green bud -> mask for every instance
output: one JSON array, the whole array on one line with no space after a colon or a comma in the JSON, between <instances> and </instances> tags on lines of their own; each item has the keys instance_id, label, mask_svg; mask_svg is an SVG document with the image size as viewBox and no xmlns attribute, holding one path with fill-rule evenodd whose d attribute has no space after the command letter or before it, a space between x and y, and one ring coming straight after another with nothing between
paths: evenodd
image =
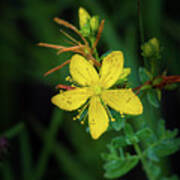
<instances>
[{"instance_id":1,"label":"green bud","mask_svg":"<svg viewBox=\"0 0 180 180\"><path fill-rule=\"evenodd\" d=\"M83 29L86 24L88 24L91 18L91 16L89 14L84 8L80 7L79 10L79 23L80 29Z\"/></svg>"},{"instance_id":2,"label":"green bud","mask_svg":"<svg viewBox=\"0 0 180 180\"><path fill-rule=\"evenodd\" d=\"M151 39L147 42L142 45L141 47L142 51L142 56L146 57L147 58L154 58L159 59L160 57L160 45L158 40L159 39L153 38Z\"/></svg>"},{"instance_id":3,"label":"green bud","mask_svg":"<svg viewBox=\"0 0 180 180\"><path fill-rule=\"evenodd\" d=\"M90 20L90 27L91 25L92 32L96 32L98 30L99 26L99 17L97 16L93 16Z\"/></svg>"},{"instance_id":4,"label":"green bud","mask_svg":"<svg viewBox=\"0 0 180 180\"><path fill-rule=\"evenodd\" d=\"M84 25L82 29L80 31L84 37L88 37L90 35L91 31L89 21L88 23Z\"/></svg>"}]
</instances>

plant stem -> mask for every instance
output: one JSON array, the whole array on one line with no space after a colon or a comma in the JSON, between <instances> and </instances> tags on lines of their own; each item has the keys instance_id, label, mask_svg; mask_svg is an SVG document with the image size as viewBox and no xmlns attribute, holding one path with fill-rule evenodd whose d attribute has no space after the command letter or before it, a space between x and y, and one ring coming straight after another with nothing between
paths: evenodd
<instances>
[{"instance_id":1,"label":"plant stem","mask_svg":"<svg viewBox=\"0 0 180 180\"><path fill-rule=\"evenodd\" d=\"M134 145L134 148L136 152L140 158L141 161L145 172L148 179L149 180L155 180L155 179L152 174L150 170L149 172L149 168L146 160L143 156L142 152L138 144L136 142Z\"/></svg>"},{"instance_id":2,"label":"plant stem","mask_svg":"<svg viewBox=\"0 0 180 180\"><path fill-rule=\"evenodd\" d=\"M60 124L61 126L62 118L62 111L58 110L60 109L55 109L53 115L49 129L48 129L44 143L44 146L39 158L38 162L37 163L36 170L34 176L34 180L38 180L42 179L45 171L47 167L48 161L51 154L53 152L53 148L55 144L55 141L56 135L58 131Z\"/></svg>"}]
</instances>

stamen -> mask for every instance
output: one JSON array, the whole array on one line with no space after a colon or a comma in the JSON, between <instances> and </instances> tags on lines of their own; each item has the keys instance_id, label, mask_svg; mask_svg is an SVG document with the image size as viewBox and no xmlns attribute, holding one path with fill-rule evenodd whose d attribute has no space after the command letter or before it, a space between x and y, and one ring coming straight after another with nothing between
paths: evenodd
<instances>
[{"instance_id":1,"label":"stamen","mask_svg":"<svg viewBox=\"0 0 180 180\"><path fill-rule=\"evenodd\" d=\"M69 82L73 82L72 78L69 76L68 76L64 79Z\"/></svg>"},{"instance_id":2,"label":"stamen","mask_svg":"<svg viewBox=\"0 0 180 180\"><path fill-rule=\"evenodd\" d=\"M85 124L85 121L88 115L88 113L86 113L84 117L80 123L83 125Z\"/></svg>"},{"instance_id":3,"label":"stamen","mask_svg":"<svg viewBox=\"0 0 180 180\"><path fill-rule=\"evenodd\" d=\"M111 121L113 122L117 119L113 118L113 116L111 115L111 111L110 113L109 109L106 104L103 104L108 115Z\"/></svg>"},{"instance_id":4,"label":"stamen","mask_svg":"<svg viewBox=\"0 0 180 180\"><path fill-rule=\"evenodd\" d=\"M88 103L86 104L82 107L82 108L78 110L79 112L79 116L81 116L87 107L89 103Z\"/></svg>"},{"instance_id":5,"label":"stamen","mask_svg":"<svg viewBox=\"0 0 180 180\"><path fill-rule=\"evenodd\" d=\"M88 105L88 103L85 105L80 109L78 109L79 114L74 117L73 116L73 120L75 120L80 119L82 115L86 109ZM84 124L85 121L88 113L86 113L83 118L80 122L82 124Z\"/></svg>"},{"instance_id":6,"label":"stamen","mask_svg":"<svg viewBox=\"0 0 180 180\"><path fill-rule=\"evenodd\" d=\"M114 122L117 120L115 118L111 118L111 121Z\"/></svg>"}]
</instances>

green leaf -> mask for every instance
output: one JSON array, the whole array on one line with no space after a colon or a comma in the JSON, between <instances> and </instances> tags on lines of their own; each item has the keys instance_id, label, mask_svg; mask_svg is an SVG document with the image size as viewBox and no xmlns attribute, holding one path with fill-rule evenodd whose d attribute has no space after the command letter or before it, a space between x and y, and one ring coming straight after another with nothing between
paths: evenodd
<instances>
[{"instance_id":1,"label":"green leaf","mask_svg":"<svg viewBox=\"0 0 180 180\"><path fill-rule=\"evenodd\" d=\"M178 134L178 129L170 130L166 130L165 126L165 122L162 118L160 121L159 119L158 126L158 130L157 134L158 132L158 137L166 139L171 139L175 138Z\"/></svg>"},{"instance_id":2,"label":"green leaf","mask_svg":"<svg viewBox=\"0 0 180 180\"><path fill-rule=\"evenodd\" d=\"M124 128L124 132L126 136L133 136L134 134L134 132L132 126L128 123L127 122Z\"/></svg>"},{"instance_id":3,"label":"green leaf","mask_svg":"<svg viewBox=\"0 0 180 180\"><path fill-rule=\"evenodd\" d=\"M140 130L136 133L136 135L139 139L144 140L149 138L152 137L153 133L151 129L147 127L148 128L144 128Z\"/></svg>"},{"instance_id":4,"label":"green leaf","mask_svg":"<svg viewBox=\"0 0 180 180\"><path fill-rule=\"evenodd\" d=\"M174 138L177 136L178 132L178 130L176 129L172 131L168 130L166 130L165 125L165 121L160 119L157 125L158 132L157 133L158 138L154 143L150 144L149 145L145 152L147 155L149 159L156 161L157 159L157 157L162 157L170 155L174 153L179 150L180 146L180 138Z\"/></svg>"},{"instance_id":5,"label":"green leaf","mask_svg":"<svg viewBox=\"0 0 180 180\"><path fill-rule=\"evenodd\" d=\"M174 153L179 150L180 146L180 138L176 138L178 139L164 140L162 141L151 149L155 152L155 153L157 156L162 157L170 155Z\"/></svg>"},{"instance_id":6,"label":"green leaf","mask_svg":"<svg viewBox=\"0 0 180 180\"><path fill-rule=\"evenodd\" d=\"M152 74L151 76L150 72L148 72L145 68L141 67L139 69L139 76L141 83L143 83L144 85L144 83L152 78Z\"/></svg>"},{"instance_id":7,"label":"green leaf","mask_svg":"<svg viewBox=\"0 0 180 180\"><path fill-rule=\"evenodd\" d=\"M112 142L111 142L114 147L116 148L120 147L124 147L128 145L126 142L126 141L125 137L121 136L113 138Z\"/></svg>"},{"instance_id":8,"label":"green leaf","mask_svg":"<svg viewBox=\"0 0 180 180\"><path fill-rule=\"evenodd\" d=\"M147 98L150 104L156 108L159 108L160 104L159 102L157 93L155 89L150 89L152 90L149 90L147 94Z\"/></svg>"},{"instance_id":9,"label":"green leaf","mask_svg":"<svg viewBox=\"0 0 180 180\"><path fill-rule=\"evenodd\" d=\"M152 148L149 148L147 152L147 157L152 161L158 162L159 160L158 156L156 154Z\"/></svg>"},{"instance_id":10,"label":"green leaf","mask_svg":"<svg viewBox=\"0 0 180 180\"><path fill-rule=\"evenodd\" d=\"M131 125L128 123L126 123L124 130L124 131L126 138L125 136L126 140L126 143L129 145L136 143L140 142L139 141L138 137L136 136Z\"/></svg>"},{"instance_id":11,"label":"green leaf","mask_svg":"<svg viewBox=\"0 0 180 180\"><path fill-rule=\"evenodd\" d=\"M127 173L138 164L139 158L136 156L130 156L124 159L120 158L122 159L113 160L108 162L104 165L104 169L106 170L105 175L104 173L105 178L111 178L109 179L116 178L120 177L126 174Z\"/></svg>"},{"instance_id":12,"label":"green leaf","mask_svg":"<svg viewBox=\"0 0 180 180\"><path fill-rule=\"evenodd\" d=\"M160 174L161 172L161 168L157 165L151 161L148 161L148 167L152 173L151 172L151 176L154 178L152 179L159 179Z\"/></svg>"}]
</instances>

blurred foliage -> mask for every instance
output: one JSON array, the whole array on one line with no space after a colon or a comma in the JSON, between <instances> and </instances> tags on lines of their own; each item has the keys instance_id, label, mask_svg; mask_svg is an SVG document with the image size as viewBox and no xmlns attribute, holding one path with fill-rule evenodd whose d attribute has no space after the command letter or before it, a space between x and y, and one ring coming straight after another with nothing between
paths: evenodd
<instances>
[{"instance_id":1,"label":"blurred foliage","mask_svg":"<svg viewBox=\"0 0 180 180\"><path fill-rule=\"evenodd\" d=\"M0 68L1 76L1 112L0 135L8 138L10 149L3 159L0 163L0 179L6 180L21 179L29 180L40 179L90 179L103 179L104 172L99 154L104 151L106 145L116 133L110 132L107 133L97 141L93 141L81 126L76 122L72 121L72 117L75 113L68 113L57 110L50 104L50 99L55 92L54 86L60 82L63 82L64 77L68 74L67 67L44 78L43 74L53 67L60 64L69 58L71 54L69 53L57 56L54 50L42 48L35 46L39 42L44 42L67 45L59 29L60 27L53 22L53 18L57 16L69 21L78 27L78 15L77 11L80 6L84 7L93 14L105 19L105 27L101 41L98 47L99 51L103 54L106 50L123 50L125 56L126 62L125 66L131 67L133 70L130 76L132 86L136 87L139 83L138 72L138 67L144 63L140 57L140 47L137 11L137 2L130 0L123 0L119 1L109 0L105 1L81 0L77 1L73 0L33 0L29 1L23 0L8 0L1 2L1 27L0 31L1 47L1 64ZM176 8L178 3L165 0L154 0L148 1L142 0L142 9L145 37L146 41L153 37L157 37L164 48L161 66L165 69L167 69L169 74L179 74L180 62L179 60L180 56L179 52L180 40L179 34L180 24L179 19L180 15ZM156 133L160 132L157 123L159 121L161 114L157 109L148 104L146 99L144 99L144 113L134 123L135 128L143 127L142 119L146 119L148 125L155 130ZM175 113L178 109L179 95L177 89L173 95L174 110L165 103L163 113L168 116L167 123L170 127L178 126L179 115ZM166 136L162 140L173 144L169 150L168 146L153 146L156 150L157 154L151 154L151 146L147 152L150 158L156 161L159 155L159 149L165 152L160 151L160 155L170 153L175 151L177 142L173 142L169 140L171 133L165 132ZM162 179L176 180L177 176L169 177L169 163L164 162L162 166L167 178ZM131 179L135 177L139 179L146 179L143 175L139 173L137 170L124 177L127 179ZM139 162L135 156L133 159L128 159L127 163L133 167ZM138 132L138 139L142 136L149 136L149 130L142 130L145 132ZM156 105L153 94L147 99ZM120 168L122 160L118 158L119 166L115 168ZM174 164L173 171L179 173L177 168ZM122 174L130 170L123 168ZM145 73L141 68L140 73ZM144 76L141 81L148 77ZM115 129L122 128L114 126ZM110 176L110 172L105 176Z\"/></svg>"}]
</instances>

